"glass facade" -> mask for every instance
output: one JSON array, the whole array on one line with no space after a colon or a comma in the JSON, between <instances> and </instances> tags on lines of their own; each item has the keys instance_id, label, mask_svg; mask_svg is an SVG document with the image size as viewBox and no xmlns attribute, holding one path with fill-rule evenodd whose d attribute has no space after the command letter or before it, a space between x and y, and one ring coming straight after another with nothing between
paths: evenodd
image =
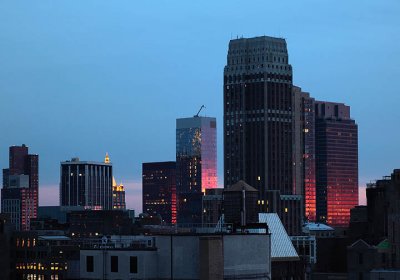
<instances>
[{"instance_id":1,"label":"glass facade","mask_svg":"<svg viewBox=\"0 0 400 280\"><path fill-rule=\"evenodd\" d=\"M170 224L176 224L176 163L172 161L168 162L161 162L143 163L142 168L142 198L143 212L151 216L160 216L163 223Z\"/></svg>"},{"instance_id":2,"label":"glass facade","mask_svg":"<svg viewBox=\"0 0 400 280\"><path fill-rule=\"evenodd\" d=\"M202 205L202 195L205 189L217 188L217 168L216 145L216 118L200 117L197 116L192 118L177 119L176 140L176 163L178 210L178 223L201 223Z\"/></svg>"},{"instance_id":3,"label":"glass facade","mask_svg":"<svg viewBox=\"0 0 400 280\"><path fill-rule=\"evenodd\" d=\"M316 147L316 179L317 201L317 219L333 226L348 226L350 219L350 209L358 205L358 130L356 122L350 119L349 107L342 104L331 103L327 102L316 102L316 121L315 125L316 129L315 137Z\"/></svg>"},{"instance_id":4,"label":"glass facade","mask_svg":"<svg viewBox=\"0 0 400 280\"><path fill-rule=\"evenodd\" d=\"M315 123L314 102L314 98L304 97L303 100L303 110L304 122L303 135L304 151L303 155L304 177L304 196L305 214L305 218L310 221L316 221L316 195L315 152Z\"/></svg>"}]
</instances>

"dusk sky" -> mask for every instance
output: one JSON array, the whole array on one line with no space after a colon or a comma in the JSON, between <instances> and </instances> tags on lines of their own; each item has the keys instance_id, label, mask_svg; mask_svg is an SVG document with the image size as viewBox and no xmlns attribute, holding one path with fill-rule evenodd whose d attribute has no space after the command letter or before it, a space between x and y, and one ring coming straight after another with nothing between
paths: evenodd
<instances>
[{"instance_id":1,"label":"dusk sky","mask_svg":"<svg viewBox=\"0 0 400 280\"><path fill-rule=\"evenodd\" d=\"M40 155L40 205L57 205L60 162L75 157L85 160L102 161L106 152L110 154L116 180L124 183L127 189L127 206L141 213L141 162L175 160L175 119L181 117L191 117L203 104L207 107L201 114L217 117L218 139L218 166L219 186L223 185L223 147L222 128L223 68L225 64L229 40L238 36L249 37L264 35L282 37L287 40L290 62L293 67L294 83L317 99L344 103L351 106L351 113L359 127L359 179L361 188L371 180L390 174L394 168L400 168L399 144L400 94L400 4L398 0L376 1L357 0L349 1L233 1L42 1L0 1L0 168L8 168L8 146L25 144L30 147L30 152Z\"/></svg>"}]
</instances>

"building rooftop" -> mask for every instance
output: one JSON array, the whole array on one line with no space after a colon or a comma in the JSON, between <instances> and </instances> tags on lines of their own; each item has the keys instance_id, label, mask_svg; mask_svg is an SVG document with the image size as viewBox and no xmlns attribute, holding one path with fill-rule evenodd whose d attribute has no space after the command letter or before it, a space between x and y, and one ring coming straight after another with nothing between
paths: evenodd
<instances>
[{"instance_id":1,"label":"building rooftop","mask_svg":"<svg viewBox=\"0 0 400 280\"><path fill-rule=\"evenodd\" d=\"M306 223L303 225L303 229L305 229L309 231L334 231L334 228L331 227L325 224L321 223L316 223L308 222L310 223Z\"/></svg>"},{"instance_id":2,"label":"building rooftop","mask_svg":"<svg viewBox=\"0 0 400 280\"><path fill-rule=\"evenodd\" d=\"M64 241L70 240L70 238L66 236L55 236L57 235L53 236L49 235L45 236L41 235L43 236L38 236L39 239L44 240L62 241L66 240Z\"/></svg>"},{"instance_id":3,"label":"building rooftop","mask_svg":"<svg viewBox=\"0 0 400 280\"><path fill-rule=\"evenodd\" d=\"M254 192L258 192L258 190L253 187L249 185L245 182L242 180L241 180L234 184L230 187L226 189L225 188L225 192L236 192L244 190L247 191Z\"/></svg>"},{"instance_id":4,"label":"building rooftop","mask_svg":"<svg viewBox=\"0 0 400 280\"><path fill-rule=\"evenodd\" d=\"M282 261L299 260L299 257L294 247L292 242L285 229L279 217L276 213L259 213L259 223L267 223L271 237L271 255L272 261Z\"/></svg>"}]
</instances>

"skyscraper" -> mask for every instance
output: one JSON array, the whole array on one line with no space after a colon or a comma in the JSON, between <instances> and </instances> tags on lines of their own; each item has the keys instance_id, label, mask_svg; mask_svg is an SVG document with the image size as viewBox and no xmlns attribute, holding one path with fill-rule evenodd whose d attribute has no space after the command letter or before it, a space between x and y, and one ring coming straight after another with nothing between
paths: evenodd
<instances>
[{"instance_id":1,"label":"skyscraper","mask_svg":"<svg viewBox=\"0 0 400 280\"><path fill-rule=\"evenodd\" d=\"M333 226L347 226L350 220L350 209L358 205L358 131L356 122L350 118L350 107L340 103L315 101L315 113L316 117L315 124L316 166L316 184L317 206L317 220L324 221Z\"/></svg>"},{"instance_id":2,"label":"skyscraper","mask_svg":"<svg viewBox=\"0 0 400 280\"><path fill-rule=\"evenodd\" d=\"M124 186L121 182L121 184L117 184L114 177L113 176L112 195L112 208L115 210L124 210L126 209L125 192Z\"/></svg>"},{"instance_id":3,"label":"skyscraper","mask_svg":"<svg viewBox=\"0 0 400 280\"><path fill-rule=\"evenodd\" d=\"M257 207L259 212L277 212L289 234L295 235L300 233L303 216L303 183L301 178L296 178L300 173L294 168L296 160L294 143L295 139L294 102L292 88L292 69L288 59L288 53L285 39L262 36L262 37L234 39L230 41L227 59L227 64L224 69L224 172L225 178L224 187L228 188L242 180L259 191L259 199L260 203Z\"/></svg>"},{"instance_id":4,"label":"skyscraper","mask_svg":"<svg viewBox=\"0 0 400 280\"><path fill-rule=\"evenodd\" d=\"M208 117L201 117L197 115L193 117L177 119L176 126L176 156L177 196L178 200L177 217L177 221L182 224L193 223L200 224L202 221L202 195L206 188L217 188L217 180L216 131L216 119Z\"/></svg>"},{"instance_id":5,"label":"skyscraper","mask_svg":"<svg viewBox=\"0 0 400 280\"><path fill-rule=\"evenodd\" d=\"M176 163L172 161L162 162L142 163L142 197L143 213L149 214L151 216L161 216L162 222L169 224L176 224Z\"/></svg>"},{"instance_id":6,"label":"skyscraper","mask_svg":"<svg viewBox=\"0 0 400 280\"><path fill-rule=\"evenodd\" d=\"M229 187L240 180L244 181L259 190L261 200L266 199L268 190L278 190L285 195L290 195L296 193L293 177L293 143L292 135L293 131L292 88L292 68L289 63L286 43L284 39L263 36L248 39L242 38L230 41L227 62L224 71L224 162L225 188Z\"/></svg>"},{"instance_id":7,"label":"skyscraper","mask_svg":"<svg viewBox=\"0 0 400 280\"><path fill-rule=\"evenodd\" d=\"M1 207L2 213L6 213L10 215L11 219L11 223L15 225L15 230L30 230L30 220L37 217L38 199L38 188L39 184L38 171L38 155L28 154L28 148L25 144L21 146L13 146L9 148L9 169L3 169L3 188L1 192Z\"/></svg>"},{"instance_id":8,"label":"skyscraper","mask_svg":"<svg viewBox=\"0 0 400 280\"><path fill-rule=\"evenodd\" d=\"M112 210L112 164L99 162L80 161L79 158L74 158L70 161L61 162L60 175L60 206L82 206L88 209L99 210Z\"/></svg>"}]
</instances>

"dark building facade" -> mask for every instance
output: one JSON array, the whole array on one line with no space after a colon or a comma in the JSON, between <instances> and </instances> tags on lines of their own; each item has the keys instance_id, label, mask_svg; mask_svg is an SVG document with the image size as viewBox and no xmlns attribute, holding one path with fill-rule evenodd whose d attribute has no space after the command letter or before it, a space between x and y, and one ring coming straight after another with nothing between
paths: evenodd
<instances>
[{"instance_id":1,"label":"dark building facade","mask_svg":"<svg viewBox=\"0 0 400 280\"><path fill-rule=\"evenodd\" d=\"M112 164L108 163L81 161L78 158L74 158L70 161L61 162L60 177L60 206L82 206L87 209L100 210L112 210Z\"/></svg>"},{"instance_id":2,"label":"dark building facade","mask_svg":"<svg viewBox=\"0 0 400 280\"><path fill-rule=\"evenodd\" d=\"M217 188L217 182L216 125L216 118L202 117L196 115L195 117L177 119L176 124L176 175L177 205L177 222L180 224L200 224L202 221L202 195L206 188Z\"/></svg>"},{"instance_id":3,"label":"dark building facade","mask_svg":"<svg viewBox=\"0 0 400 280\"><path fill-rule=\"evenodd\" d=\"M295 159L294 170L295 185L299 187L296 188L296 194L304 196L304 218L309 221L315 221L316 217L316 198L315 149L315 102L314 98L310 97L310 94L302 91L300 87L293 86L293 96L295 112L294 117L294 125L295 129L294 134L294 143L295 151L294 155Z\"/></svg>"},{"instance_id":4,"label":"dark building facade","mask_svg":"<svg viewBox=\"0 0 400 280\"><path fill-rule=\"evenodd\" d=\"M288 54L285 39L264 36L249 39L243 38L230 41L227 62L224 71L224 182L226 188L241 180L243 180L260 191L260 199L265 199L266 191L277 189L283 194L294 194L293 176L292 139L293 124L292 115L292 68L288 61Z\"/></svg>"},{"instance_id":5,"label":"dark building facade","mask_svg":"<svg viewBox=\"0 0 400 280\"><path fill-rule=\"evenodd\" d=\"M225 222L229 224L233 224L235 227L244 226L249 223L258 223L258 219L259 207L261 203L259 199L259 191L243 181L240 181L235 184L229 187L224 189L224 212Z\"/></svg>"},{"instance_id":6,"label":"dark building facade","mask_svg":"<svg viewBox=\"0 0 400 280\"><path fill-rule=\"evenodd\" d=\"M390 247L390 256L388 259L388 267L393 268L400 269L400 169L395 169L391 175L385 177L381 180L377 180L375 184L369 184L367 191L367 205L368 209L367 211L369 226L369 231L372 237L377 238L382 238L387 237Z\"/></svg>"},{"instance_id":7,"label":"dark building facade","mask_svg":"<svg viewBox=\"0 0 400 280\"><path fill-rule=\"evenodd\" d=\"M296 140L303 139L303 133L296 133L296 126L303 126L301 118L305 113L295 115L295 106L297 101L294 97L292 78L292 68L289 63L287 47L285 39L263 36L252 38L241 38L230 41L227 59L227 64L224 69L224 187L228 188L240 180L244 181L259 191L259 198L260 204L256 206L260 212L270 212L277 211L290 235L300 231L304 215L304 191L303 146ZM289 202L296 201L295 207L285 207ZM312 202L308 201L309 209ZM296 115L299 122L295 122ZM288 225L292 220L294 224Z\"/></svg>"},{"instance_id":8,"label":"dark building facade","mask_svg":"<svg viewBox=\"0 0 400 280\"><path fill-rule=\"evenodd\" d=\"M315 128L316 158L316 181L317 203L317 219L333 226L348 226L350 219L350 209L358 205L358 131L357 124L350 117L350 107L340 103L315 101L315 113L316 117Z\"/></svg>"},{"instance_id":9,"label":"dark building facade","mask_svg":"<svg viewBox=\"0 0 400 280\"><path fill-rule=\"evenodd\" d=\"M38 155L28 154L28 148L25 144L21 146L13 146L9 148L9 169L3 169L3 187L1 193L1 207L2 213L10 214L10 222L15 225L15 230L30 230L30 220L37 217L39 180L38 175Z\"/></svg>"},{"instance_id":10,"label":"dark building facade","mask_svg":"<svg viewBox=\"0 0 400 280\"><path fill-rule=\"evenodd\" d=\"M223 207L223 188L216 188L214 189L206 189L204 194L202 198L202 223L205 224L217 224L220 219L222 215Z\"/></svg>"},{"instance_id":11,"label":"dark building facade","mask_svg":"<svg viewBox=\"0 0 400 280\"><path fill-rule=\"evenodd\" d=\"M153 217L159 215L164 223L171 224L175 224L176 222L176 163L172 161L162 162L143 163L142 168L142 198L143 212Z\"/></svg>"},{"instance_id":12,"label":"dark building facade","mask_svg":"<svg viewBox=\"0 0 400 280\"><path fill-rule=\"evenodd\" d=\"M99 210L97 211L86 210L82 211L74 211L67 213L67 219L70 226L69 231L69 235L74 238L81 238L100 237L106 235L122 235L137 234L133 220L127 211L119 210Z\"/></svg>"}]
</instances>

